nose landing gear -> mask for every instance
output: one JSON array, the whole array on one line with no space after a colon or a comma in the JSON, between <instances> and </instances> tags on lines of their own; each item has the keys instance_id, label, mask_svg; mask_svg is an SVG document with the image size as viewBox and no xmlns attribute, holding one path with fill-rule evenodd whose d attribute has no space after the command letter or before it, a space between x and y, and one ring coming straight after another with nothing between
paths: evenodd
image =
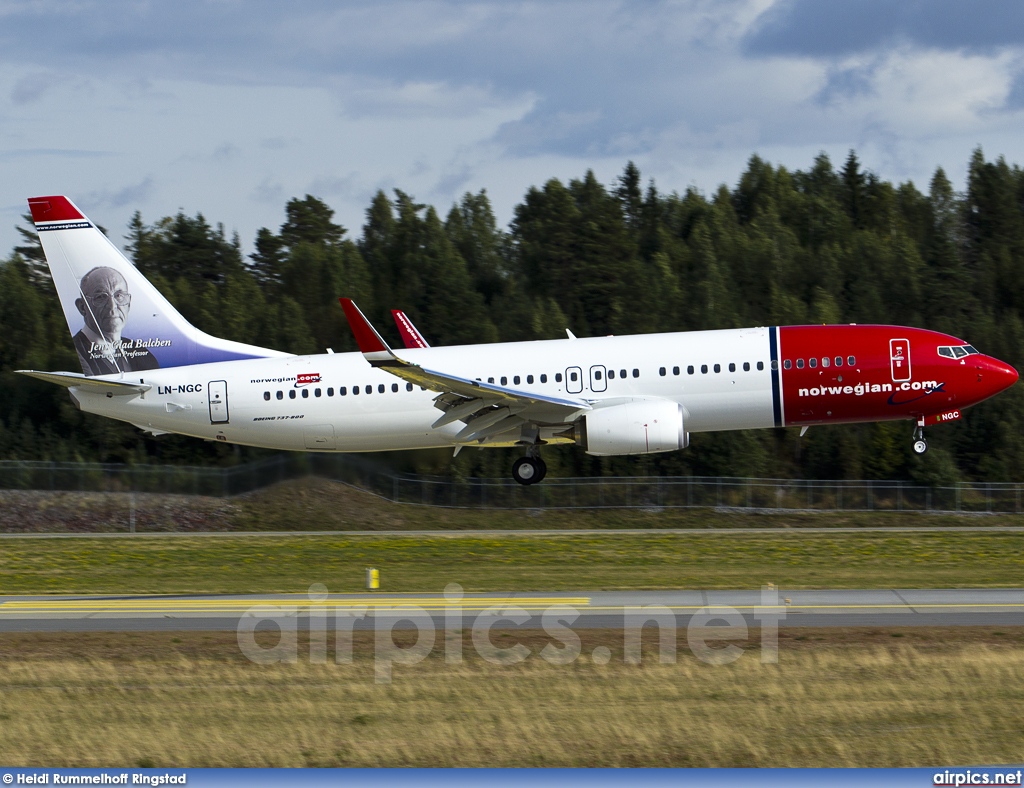
<instances>
[{"instance_id":1,"label":"nose landing gear","mask_svg":"<svg viewBox=\"0 0 1024 788\"><path fill-rule=\"evenodd\" d=\"M923 455L927 450L927 443L924 437L923 430L923 425L919 422L914 431L914 436L913 451L918 455Z\"/></svg>"}]
</instances>

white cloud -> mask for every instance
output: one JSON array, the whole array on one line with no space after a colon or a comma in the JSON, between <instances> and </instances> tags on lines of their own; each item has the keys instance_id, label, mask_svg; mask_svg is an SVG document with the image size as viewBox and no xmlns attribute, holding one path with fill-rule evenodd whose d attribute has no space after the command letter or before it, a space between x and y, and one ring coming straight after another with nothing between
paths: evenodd
<instances>
[{"instance_id":1,"label":"white cloud","mask_svg":"<svg viewBox=\"0 0 1024 788\"><path fill-rule=\"evenodd\" d=\"M711 193L720 182L735 183L752 152L792 168L807 168L820 149L841 160L851 146L882 178L926 181L938 164L960 176L974 146L1024 162L1024 142L1018 133L1024 51L1012 32L969 29L958 46L955 24L934 24L893 44L871 10L883 0L838 0L828 40L812 37L808 0L693 0L686 2L615 0L426 0L205 2L188 7L120 0L41 1L0 6L0 154L7 190L0 209L0 254L13 245L21 198L40 193L68 192L118 237L135 208L148 222L181 209L223 222L250 246L257 227L280 225L286 199L312 192L325 198L356 236L374 191L400 188L443 212L463 191L488 190L500 221L507 222L528 187L555 178L579 177L589 168L610 184L630 158L666 192L694 186ZM962 19L954 0L940 0L936 14ZM901 30L918 31L918 19L909 11L900 16Z\"/></svg>"}]
</instances>

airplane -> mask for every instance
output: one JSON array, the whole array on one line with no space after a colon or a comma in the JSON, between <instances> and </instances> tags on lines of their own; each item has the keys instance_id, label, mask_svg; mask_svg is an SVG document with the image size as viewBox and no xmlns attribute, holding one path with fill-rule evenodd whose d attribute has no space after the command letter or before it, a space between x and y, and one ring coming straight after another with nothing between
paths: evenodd
<instances>
[{"instance_id":1,"label":"airplane","mask_svg":"<svg viewBox=\"0 0 1024 788\"><path fill-rule=\"evenodd\" d=\"M352 300L340 299L360 352L298 355L217 338L194 328L68 198L53 196L29 199L30 209L84 372L19 370L23 374L66 387L75 405L83 411L125 421L153 435L172 433L237 444L293 451L360 452L407 449L518 446L525 452L512 466L512 478L524 485L539 483L546 473L541 447L576 443L592 456L635 455L686 449L691 433L799 426L802 433L812 425L902 420L913 421L913 450L925 453L924 427L960 420L963 410L1008 388L1019 379L1015 369L953 336L917 328L881 325L780 326L623 336L563 339L430 348L415 329L402 333L407 347L396 352L381 337Z\"/></svg>"}]
</instances>

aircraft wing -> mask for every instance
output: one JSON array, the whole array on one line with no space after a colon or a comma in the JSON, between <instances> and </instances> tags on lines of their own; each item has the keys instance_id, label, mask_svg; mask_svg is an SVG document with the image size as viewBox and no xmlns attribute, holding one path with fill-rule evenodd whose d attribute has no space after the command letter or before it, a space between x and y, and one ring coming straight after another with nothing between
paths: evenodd
<instances>
[{"instance_id":1,"label":"aircraft wing","mask_svg":"<svg viewBox=\"0 0 1024 788\"><path fill-rule=\"evenodd\" d=\"M50 372L30 370L16 370L17 373L32 377L69 388L80 388L99 393L106 393L112 396L140 395L153 388L148 384L115 380L105 380L99 377L92 376L88 377L79 373L65 372Z\"/></svg>"},{"instance_id":2,"label":"aircraft wing","mask_svg":"<svg viewBox=\"0 0 1024 788\"><path fill-rule=\"evenodd\" d=\"M414 384L439 393L434 405L444 412L432 426L438 428L456 421L462 421L467 425L455 438L461 443L470 443L509 431L529 422L544 424L565 424L593 408L584 400L522 391L426 368L398 357L384 341L351 299L341 298L341 302L361 352L370 364Z\"/></svg>"}]
</instances>

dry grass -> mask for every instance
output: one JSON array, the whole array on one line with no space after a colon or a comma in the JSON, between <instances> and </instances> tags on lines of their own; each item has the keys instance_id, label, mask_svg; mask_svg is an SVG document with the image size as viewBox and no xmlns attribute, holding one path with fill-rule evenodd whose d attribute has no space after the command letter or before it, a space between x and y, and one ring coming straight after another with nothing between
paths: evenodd
<instances>
[{"instance_id":1,"label":"dry grass","mask_svg":"<svg viewBox=\"0 0 1024 788\"><path fill-rule=\"evenodd\" d=\"M156 766L517 765L604 766L905 766L941 763L973 764L1019 762L1024 738L1024 653L1019 632L995 633L953 644L940 638L917 645L878 631L874 641L853 638L844 646L798 643L786 634L779 665L762 665L753 649L730 666L712 667L681 651L678 664L624 666L617 648L610 663L599 667L586 658L559 668L537 658L539 641L518 635L534 655L519 666L495 666L473 657L461 665L446 665L439 652L418 665L397 668L392 685L375 684L365 641L352 664L254 666L242 659L225 634L104 635L102 652L70 636L38 636L36 650L23 648L34 636L5 639L0 666L0 763L27 765L70 766L152 765ZM622 638L606 632L584 634L585 656L599 637Z\"/></svg>"},{"instance_id":2,"label":"dry grass","mask_svg":"<svg viewBox=\"0 0 1024 788\"><path fill-rule=\"evenodd\" d=\"M862 527L885 526L921 527L1020 526L1020 515L961 515L908 512L790 512L772 513L723 509L655 509L551 510L451 509L394 503L343 483L312 477L285 482L232 498L138 493L134 497L137 529L139 533L214 531L342 531L363 530L376 531L500 529L523 530L543 528L553 530L595 529L742 528L787 529L810 527ZM0 533L121 533L129 531L130 496L126 493L0 491Z\"/></svg>"}]
</instances>

